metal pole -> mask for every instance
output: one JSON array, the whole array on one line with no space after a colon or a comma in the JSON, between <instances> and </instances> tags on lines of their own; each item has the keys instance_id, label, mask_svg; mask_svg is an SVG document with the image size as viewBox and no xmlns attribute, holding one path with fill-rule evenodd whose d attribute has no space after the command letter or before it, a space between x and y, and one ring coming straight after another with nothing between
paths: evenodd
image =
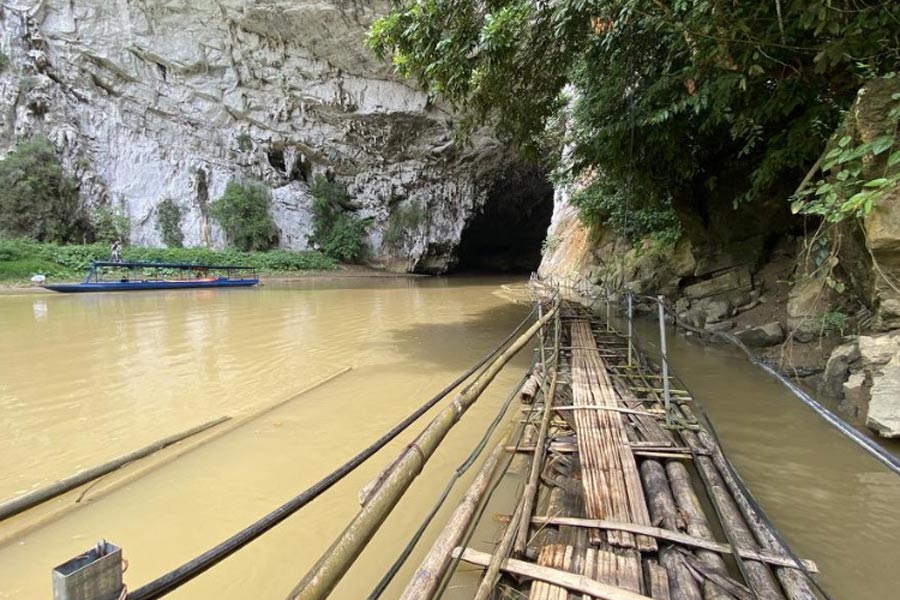
<instances>
[{"instance_id":1,"label":"metal pole","mask_svg":"<svg viewBox=\"0 0 900 600\"><path fill-rule=\"evenodd\" d=\"M667 426L671 427L671 417L670 404L671 400L668 363L667 356L665 321L664 296L657 295L660 336L660 341L664 398L664 405L666 416L666 422Z\"/></svg>"},{"instance_id":2,"label":"metal pole","mask_svg":"<svg viewBox=\"0 0 900 600\"><path fill-rule=\"evenodd\" d=\"M539 340L540 352L541 366L546 376L547 370L545 350L545 331L543 325L539 330L538 334ZM543 305L541 300L538 300L538 319L540 322L543 318ZM546 390L542 382L542 390L546 392Z\"/></svg>"},{"instance_id":3,"label":"metal pole","mask_svg":"<svg viewBox=\"0 0 900 600\"><path fill-rule=\"evenodd\" d=\"M632 368L633 354L633 301L632 292L627 292L627 329L628 349L627 366Z\"/></svg>"},{"instance_id":4,"label":"metal pole","mask_svg":"<svg viewBox=\"0 0 900 600\"><path fill-rule=\"evenodd\" d=\"M607 284L605 287L606 313L606 328L607 332L612 332L610 321L610 292L609 287Z\"/></svg>"}]
</instances>

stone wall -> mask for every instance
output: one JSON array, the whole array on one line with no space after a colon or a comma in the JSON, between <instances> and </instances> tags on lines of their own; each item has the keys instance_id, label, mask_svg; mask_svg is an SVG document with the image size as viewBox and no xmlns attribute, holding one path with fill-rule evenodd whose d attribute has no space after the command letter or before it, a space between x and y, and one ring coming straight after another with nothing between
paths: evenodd
<instances>
[{"instance_id":1,"label":"stone wall","mask_svg":"<svg viewBox=\"0 0 900 600\"><path fill-rule=\"evenodd\" d=\"M160 245L154 208L167 196L183 204L187 212L183 227L187 245L223 246L222 233L208 217L207 204L221 195L230 179L257 177L272 187L273 212L285 247L304 249L311 231L309 184L313 176L328 172L346 184L361 216L374 218L369 242L379 260L402 269L440 269L455 248L467 219L482 201L496 174L509 160L509 153L490 137L477 132L470 147L454 142L454 115L416 89L414 83L399 80L363 46L370 22L389 7L387 1L225 0L114 2L107 0L9 0L0 4L0 47L9 62L0 76L0 150L8 150L19 140L37 134L47 135L61 152L66 169L77 177L86 203L121 207L131 219L133 244ZM396 248L383 244L383 234L395 207L417 203L426 217Z\"/></svg>"}]
</instances>

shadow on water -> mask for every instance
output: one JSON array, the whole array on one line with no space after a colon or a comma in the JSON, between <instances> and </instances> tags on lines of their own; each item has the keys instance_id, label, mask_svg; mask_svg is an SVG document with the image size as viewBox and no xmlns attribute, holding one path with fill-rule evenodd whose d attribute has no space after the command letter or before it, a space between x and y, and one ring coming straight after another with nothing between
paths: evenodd
<instances>
[{"instance_id":1,"label":"shadow on water","mask_svg":"<svg viewBox=\"0 0 900 600\"><path fill-rule=\"evenodd\" d=\"M531 310L530 306L515 305L510 303L491 307L474 313L459 315L458 320L445 322L430 322L424 321L400 327L386 332L390 344L398 351L420 363L425 362L445 370L462 372L473 364L472 354L484 355L491 351L507 337ZM531 354L527 348L521 351L515 360L524 364L530 362ZM464 346L469 352L459 352Z\"/></svg>"}]
</instances>

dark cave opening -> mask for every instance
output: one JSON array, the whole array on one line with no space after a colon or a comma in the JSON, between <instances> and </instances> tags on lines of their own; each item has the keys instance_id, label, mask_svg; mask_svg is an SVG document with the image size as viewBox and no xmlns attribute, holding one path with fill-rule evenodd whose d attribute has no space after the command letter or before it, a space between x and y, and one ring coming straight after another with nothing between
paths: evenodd
<instances>
[{"instance_id":1,"label":"dark cave opening","mask_svg":"<svg viewBox=\"0 0 900 600\"><path fill-rule=\"evenodd\" d=\"M537 269L540 263L542 245L550 223L553 209L553 188L542 171L536 168L517 168L506 173L494 183L480 212L471 217L463 230L457 253L458 261L454 270L460 272L527 273Z\"/></svg>"}]
</instances>

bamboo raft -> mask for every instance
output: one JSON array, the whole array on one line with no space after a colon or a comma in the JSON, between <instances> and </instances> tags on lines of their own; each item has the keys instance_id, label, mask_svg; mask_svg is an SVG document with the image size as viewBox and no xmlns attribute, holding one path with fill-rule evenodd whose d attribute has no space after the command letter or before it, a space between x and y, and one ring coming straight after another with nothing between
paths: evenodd
<instances>
[{"instance_id":1,"label":"bamboo raft","mask_svg":"<svg viewBox=\"0 0 900 600\"><path fill-rule=\"evenodd\" d=\"M816 572L815 564L792 555L746 491L686 390L672 389L668 415L665 409L659 372L646 357L631 349L628 338L594 319L582 306L563 301L554 339L542 338L541 352L546 361L523 387L520 396L527 405L522 443L504 448L526 458L524 489L511 515L496 515L507 526L491 555L458 545L452 553L459 560L485 568L475 599L492 598L646 600L812 600L820 597L809 574ZM415 577L403 598L429 597L415 589Z\"/></svg>"}]
</instances>

